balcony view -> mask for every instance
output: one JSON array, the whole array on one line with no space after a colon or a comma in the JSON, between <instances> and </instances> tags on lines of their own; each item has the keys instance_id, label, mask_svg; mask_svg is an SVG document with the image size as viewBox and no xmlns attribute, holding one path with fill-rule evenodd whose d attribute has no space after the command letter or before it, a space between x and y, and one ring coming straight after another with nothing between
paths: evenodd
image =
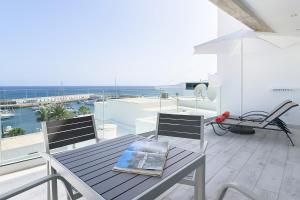
<instances>
[{"instance_id":1,"label":"balcony view","mask_svg":"<svg viewBox=\"0 0 300 200\"><path fill-rule=\"evenodd\" d=\"M58 200L62 199L137 200L238 200L242 199L291 200L300 199L300 119L300 83L298 79L300 59L298 55L300 48L300 3L293 0L280 2L239 0L235 1L218 0L164 1L108 1L100 0L86 1L42 1L30 0L25 2L16 0L0 2L0 19L2 26L0 52L0 174L0 199Z\"/></svg>"}]
</instances>

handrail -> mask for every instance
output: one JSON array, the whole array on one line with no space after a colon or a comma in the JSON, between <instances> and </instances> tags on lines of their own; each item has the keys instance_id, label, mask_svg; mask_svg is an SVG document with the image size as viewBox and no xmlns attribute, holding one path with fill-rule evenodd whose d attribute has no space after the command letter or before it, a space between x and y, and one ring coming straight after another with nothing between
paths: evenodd
<instances>
[{"instance_id":1,"label":"handrail","mask_svg":"<svg viewBox=\"0 0 300 200\"><path fill-rule=\"evenodd\" d=\"M235 183L228 183L226 184L225 184L219 189L216 200L223 200L225 196L225 195L230 188L234 189L238 191L247 197L253 200L260 200L259 196L258 196L254 193L248 189L239 184Z\"/></svg>"},{"instance_id":2,"label":"handrail","mask_svg":"<svg viewBox=\"0 0 300 200\"><path fill-rule=\"evenodd\" d=\"M65 185L70 198L73 200L76 198L73 195L72 189L69 184L63 177L58 174L51 174L53 175L49 175L36 180L32 182L19 187L12 190L8 192L1 194L0 195L0 200L5 200L13 197L29 190L40 185L49 181L58 180L62 181L64 185Z\"/></svg>"}]
</instances>

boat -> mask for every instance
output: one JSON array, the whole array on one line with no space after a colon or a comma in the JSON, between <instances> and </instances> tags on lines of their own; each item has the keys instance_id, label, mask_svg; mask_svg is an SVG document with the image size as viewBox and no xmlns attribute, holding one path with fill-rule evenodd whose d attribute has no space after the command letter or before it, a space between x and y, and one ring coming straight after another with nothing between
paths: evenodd
<instances>
[{"instance_id":1,"label":"boat","mask_svg":"<svg viewBox=\"0 0 300 200\"><path fill-rule=\"evenodd\" d=\"M40 106L34 106L30 108L35 112L39 111L40 110Z\"/></svg>"},{"instance_id":2,"label":"boat","mask_svg":"<svg viewBox=\"0 0 300 200\"><path fill-rule=\"evenodd\" d=\"M84 101L84 104L89 105L94 105L95 100L88 100Z\"/></svg>"},{"instance_id":3,"label":"boat","mask_svg":"<svg viewBox=\"0 0 300 200\"><path fill-rule=\"evenodd\" d=\"M14 129L11 127L13 126L6 126L6 128L4 130L4 134L8 134L10 130Z\"/></svg>"},{"instance_id":4,"label":"boat","mask_svg":"<svg viewBox=\"0 0 300 200\"><path fill-rule=\"evenodd\" d=\"M0 110L0 113L1 119L8 119L13 117L16 115L14 113L8 110Z\"/></svg>"},{"instance_id":5,"label":"boat","mask_svg":"<svg viewBox=\"0 0 300 200\"><path fill-rule=\"evenodd\" d=\"M75 109L71 106L65 106L65 109L70 112L75 112L77 110Z\"/></svg>"}]
</instances>

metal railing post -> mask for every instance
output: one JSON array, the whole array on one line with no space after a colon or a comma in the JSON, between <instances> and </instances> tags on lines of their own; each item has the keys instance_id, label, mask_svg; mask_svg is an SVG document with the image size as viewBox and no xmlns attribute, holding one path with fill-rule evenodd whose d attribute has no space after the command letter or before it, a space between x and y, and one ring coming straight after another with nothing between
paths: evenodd
<instances>
[{"instance_id":1,"label":"metal railing post","mask_svg":"<svg viewBox=\"0 0 300 200\"><path fill-rule=\"evenodd\" d=\"M176 102L177 114L179 111L179 95L180 94L176 93Z\"/></svg>"},{"instance_id":2,"label":"metal railing post","mask_svg":"<svg viewBox=\"0 0 300 200\"><path fill-rule=\"evenodd\" d=\"M159 109L161 113L161 103L162 90L160 89L159 103L159 107L160 109Z\"/></svg>"},{"instance_id":3,"label":"metal railing post","mask_svg":"<svg viewBox=\"0 0 300 200\"><path fill-rule=\"evenodd\" d=\"M195 99L195 110L197 113L197 103L198 99L196 94Z\"/></svg>"},{"instance_id":4,"label":"metal railing post","mask_svg":"<svg viewBox=\"0 0 300 200\"><path fill-rule=\"evenodd\" d=\"M104 138L104 132L105 124L104 120L105 114L104 108L105 110L105 104L104 106L105 101L104 90L102 92L102 133L103 135L102 135Z\"/></svg>"},{"instance_id":5,"label":"metal railing post","mask_svg":"<svg viewBox=\"0 0 300 200\"><path fill-rule=\"evenodd\" d=\"M2 132L1 119L1 112L0 114L0 165L2 162Z\"/></svg>"}]
</instances>

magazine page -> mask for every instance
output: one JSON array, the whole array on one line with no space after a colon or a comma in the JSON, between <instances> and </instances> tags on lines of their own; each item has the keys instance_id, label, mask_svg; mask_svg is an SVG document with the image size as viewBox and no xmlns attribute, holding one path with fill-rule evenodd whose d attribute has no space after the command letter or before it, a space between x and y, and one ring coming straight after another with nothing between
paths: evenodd
<instances>
[{"instance_id":1,"label":"magazine page","mask_svg":"<svg viewBox=\"0 0 300 200\"><path fill-rule=\"evenodd\" d=\"M114 171L118 171L132 173L155 176L161 176L163 171L164 166L166 161L168 149L168 142L134 142L127 148L119 158L116 164L113 169Z\"/></svg>"},{"instance_id":2,"label":"magazine page","mask_svg":"<svg viewBox=\"0 0 300 200\"><path fill-rule=\"evenodd\" d=\"M169 147L168 142L160 142L152 141L154 142L144 141L138 141L136 142L135 142L130 145L129 146L127 150L134 151L146 152L151 153L157 153L166 154L168 150Z\"/></svg>"}]
</instances>

